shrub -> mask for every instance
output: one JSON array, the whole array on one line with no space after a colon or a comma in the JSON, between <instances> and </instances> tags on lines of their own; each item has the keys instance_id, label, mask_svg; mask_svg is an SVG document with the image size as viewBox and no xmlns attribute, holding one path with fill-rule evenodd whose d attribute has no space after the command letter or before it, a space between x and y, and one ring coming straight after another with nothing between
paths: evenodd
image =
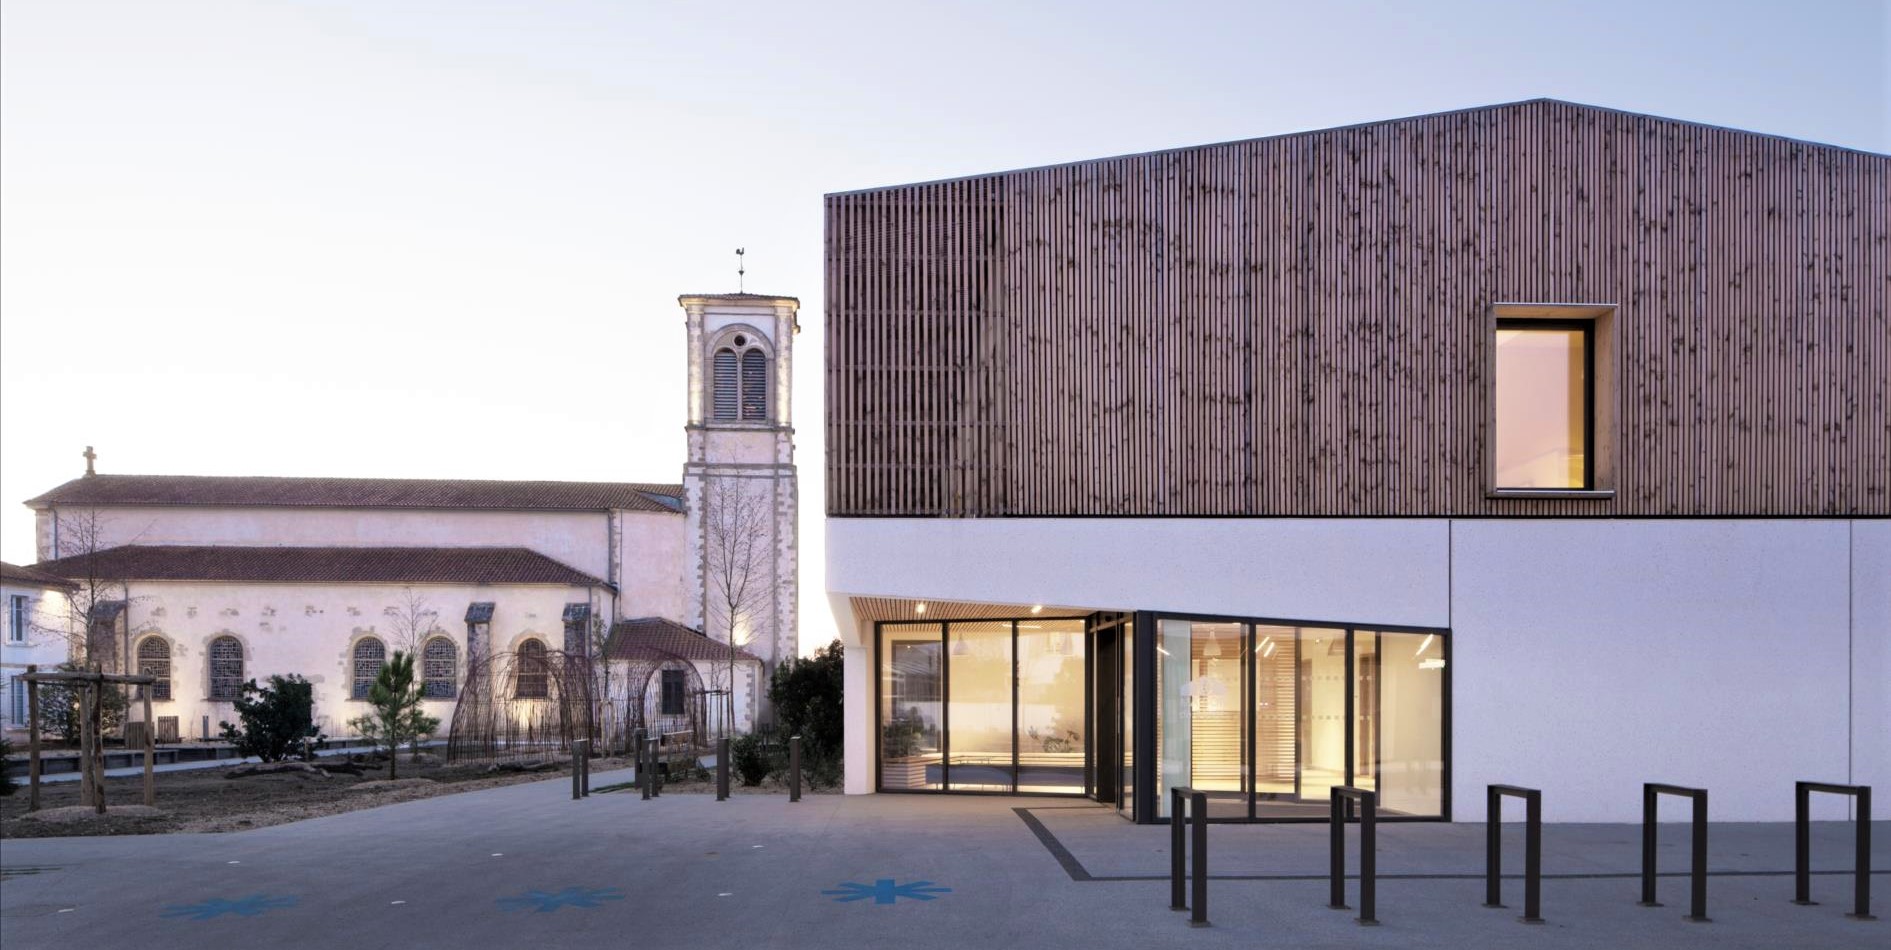
<instances>
[{"instance_id":1,"label":"shrub","mask_svg":"<svg viewBox=\"0 0 1891 950\"><path fill-rule=\"evenodd\" d=\"M732 743L732 765L744 786L758 786L773 770L763 740L756 734L738 736Z\"/></svg>"},{"instance_id":2,"label":"shrub","mask_svg":"<svg viewBox=\"0 0 1891 950\"><path fill-rule=\"evenodd\" d=\"M440 725L440 719L425 714L421 708L424 692L423 684L415 682L413 654L397 650L381 668L369 692L368 701L374 712L350 720L349 724L362 736L376 742L388 755L390 780L396 778L399 747L404 741L416 746L421 737L433 734Z\"/></svg>"},{"instance_id":3,"label":"shrub","mask_svg":"<svg viewBox=\"0 0 1891 950\"><path fill-rule=\"evenodd\" d=\"M788 660L778 666L771 681L769 694L782 726L784 739L797 735L802 736L804 776L814 785L837 785L841 772L845 727L843 697L843 644L837 639L808 658Z\"/></svg>"},{"instance_id":4,"label":"shrub","mask_svg":"<svg viewBox=\"0 0 1891 950\"><path fill-rule=\"evenodd\" d=\"M58 735L68 747L79 746L82 721L80 704L83 688L65 683L49 682L38 686L40 732ZM100 737L115 733L122 723L127 705L123 689L115 687L101 689ZM72 662L58 666L60 672L84 672L85 668Z\"/></svg>"},{"instance_id":5,"label":"shrub","mask_svg":"<svg viewBox=\"0 0 1891 950\"><path fill-rule=\"evenodd\" d=\"M18 789L15 780L11 774L4 771L7 758L11 756L14 751L12 741L0 736L0 797L10 796Z\"/></svg>"},{"instance_id":6,"label":"shrub","mask_svg":"<svg viewBox=\"0 0 1891 950\"><path fill-rule=\"evenodd\" d=\"M313 722L313 703L312 684L300 675L271 675L268 687L259 687L254 679L244 683L234 704L240 724L221 722L222 738L234 744L241 755L259 757L265 762L281 761L295 755L310 758L310 745L322 739Z\"/></svg>"}]
</instances>

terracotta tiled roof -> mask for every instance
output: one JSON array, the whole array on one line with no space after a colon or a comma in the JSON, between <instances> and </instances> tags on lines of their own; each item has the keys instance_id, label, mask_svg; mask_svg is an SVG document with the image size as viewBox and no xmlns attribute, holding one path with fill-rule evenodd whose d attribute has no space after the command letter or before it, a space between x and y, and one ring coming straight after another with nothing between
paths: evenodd
<instances>
[{"instance_id":1,"label":"terracotta tiled roof","mask_svg":"<svg viewBox=\"0 0 1891 950\"><path fill-rule=\"evenodd\" d=\"M720 641L712 640L697 630L664 618L648 617L621 621L613 625L603 652L607 659L620 660L671 657L693 660L728 660L729 648ZM735 651L736 659L760 662L760 658L739 648Z\"/></svg>"},{"instance_id":2,"label":"terracotta tiled roof","mask_svg":"<svg viewBox=\"0 0 1891 950\"><path fill-rule=\"evenodd\" d=\"M515 547L490 548L386 547L367 548L319 547L167 546L120 546L89 556L78 556L38 563L34 570L62 576L82 576L92 569L99 576L127 580L340 583L406 582L412 583L604 585L600 580L532 550Z\"/></svg>"},{"instance_id":3,"label":"terracotta tiled roof","mask_svg":"<svg viewBox=\"0 0 1891 950\"><path fill-rule=\"evenodd\" d=\"M77 586L74 582L64 577L48 573L37 569L0 562L0 582L16 586L31 586L47 588L69 589Z\"/></svg>"},{"instance_id":4,"label":"terracotta tiled roof","mask_svg":"<svg viewBox=\"0 0 1891 950\"><path fill-rule=\"evenodd\" d=\"M617 509L678 513L683 510L681 485L642 483L295 477L97 475L76 478L26 502L28 506L73 505L162 505L304 507L373 507L439 509L593 510Z\"/></svg>"}]
</instances>

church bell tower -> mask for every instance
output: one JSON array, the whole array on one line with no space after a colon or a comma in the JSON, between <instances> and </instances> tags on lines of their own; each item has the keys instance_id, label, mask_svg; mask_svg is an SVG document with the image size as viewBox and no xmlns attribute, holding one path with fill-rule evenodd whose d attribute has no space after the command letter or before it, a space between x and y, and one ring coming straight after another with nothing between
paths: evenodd
<instances>
[{"instance_id":1,"label":"church bell tower","mask_svg":"<svg viewBox=\"0 0 1891 950\"><path fill-rule=\"evenodd\" d=\"M679 297L686 316L688 359L688 455L683 478L688 516L688 563L692 578L688 623L717 641L730 642L762 659L768 676L780 662L798 655L798 601L797 485L791 409L792 352L799 302L791 297L738 293ZM766 701L767 682L745 684L756 707L746 711L758 721Z\"/></svg>"}]
</instances>

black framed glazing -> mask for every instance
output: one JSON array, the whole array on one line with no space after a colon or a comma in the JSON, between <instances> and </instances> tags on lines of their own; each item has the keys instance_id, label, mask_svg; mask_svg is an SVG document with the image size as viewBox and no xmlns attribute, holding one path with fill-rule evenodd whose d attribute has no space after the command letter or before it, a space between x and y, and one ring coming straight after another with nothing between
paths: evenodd
<instances>
[{"instance_id":1,"label":"black framed glazing","mask_svg":"<svg viewBox=\"0 0 1891 950\"><path fill-rule=\"evenodd\" d=\"M874 745L874 785L876 792L898 794L1014 795L1058 797L1081 797L1089 794L1095 739L1092 733L1089 690L1091 621L1096 615L1089 617L1042 617L1032 616L968 620L920 619L875 622L873 663L875 740ZM1085 652L1082 668L1085 679L1083 757L1079 781L1068 791L1019 791L1021 774L1019 722L1020 650L1020 626L1029 622L1061 622L1081 623L1084 628L1071 634ZM1009 628L1011 729L1010 783L1007 790L953 789L951 719L953 703L951 649L953 627L971 625L1006 624ZM939 691L940 699L940 788L887 788L884 779L886 723L885 686L887 677L885 631L886 627L938 627L941 656Z\"/></svg>"},{"instance_id":2,"label":"black framed glazing","mask_svg":"<svg viewBox=\"0 0 1891 950\"><path fill-rule=\"evenodd\" d=\"M1343 740L1344 781L1349 784L1356 779L1355 715L1357 682L1355 662L1357 632L1436 635L1443 665L1440 686L1440 748L1441 765L1438 815L1378 815L1380 822L1443 822L1451 819L1452 745L1452 638L1447 628L1395 624L1346 622L1283 618L1261 618L1163 611L1136 613L1139 631L1154 630L1163 619L1200 623L1244 623L1243 655L1252 652L1256 627L1265 626L1342 630L1345 640L1345 690ZM1135 810L1132 820L1143 824L1167 824L1169 818L1157 815L1158 778L1155 758L1153 722L1159 685L1154 676L1157 636L1138 636L1137 658L1148 665L1138 667L1134 700L1138 711ZM1256 812L1258 797L1248 782L1249 818L1216 817L1208 820L1218 823L1323 823L1331 820L1324 811L1304 817L1273 816L1260 818ZM1250 704L1242 725L1247 734L1243 746L1251 751L1246 769L1253 769L1253 708ZM1296 794L1300 792L1299 746L1296 736ZM1375 779L1382 772L1376 750L1372 769ZM1250 667L1245 695L1252 695L1254 675ZM1374 689L1381 688L1383 676L1374 678ZM1373 728L1382 729L1382 717L1376 717ZM1375 740L1375 750L1384 748Z\"/></svg>"}]
</instances>

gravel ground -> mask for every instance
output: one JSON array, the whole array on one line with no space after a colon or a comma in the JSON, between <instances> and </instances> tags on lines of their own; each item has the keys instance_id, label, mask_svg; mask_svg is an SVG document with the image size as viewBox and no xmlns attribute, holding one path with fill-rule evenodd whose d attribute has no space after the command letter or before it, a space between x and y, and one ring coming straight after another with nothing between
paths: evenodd
<instances>
[{"instance_id":1,"label":"gravel ground","mask_svg":"<svg viewBox=\"0 0 1891 950\"><path fill-rule=\"evenodd\" d=\"M418 765L402 762L399 782L388 783L384 766L368 766L361 776L332 771L326 778L293 773L226 778L235 766L157 773L156 804L162 815L147 817L117 814L59 823L25 820L28 796L23 779L17 793L0 799L0 838L222 832L252 829L394 803L529 782L569 773L568 766L531 773L489 773L484 762L459 765ZM107 805L130 805L142 803L142 777L107 778ZM78 782L42 785L42 809L80 805ZM593 772L626 767L631 763L615 758L593 760Z\"/></svg>"}]
</instances>

